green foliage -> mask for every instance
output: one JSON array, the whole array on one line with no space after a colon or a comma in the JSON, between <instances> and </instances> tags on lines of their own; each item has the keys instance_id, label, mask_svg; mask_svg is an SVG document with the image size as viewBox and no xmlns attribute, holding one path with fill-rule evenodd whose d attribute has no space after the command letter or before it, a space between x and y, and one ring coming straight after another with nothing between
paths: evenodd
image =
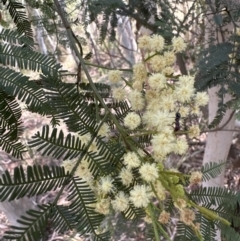
<instances>
[{"instance_id":1,"label":"green foliage","mask_svg":"<svg viewBox=\"0 0 240 241\"><path fill-rule=\"evenodd\" d=\"M22 131L21 114L21 110L18 105L18 104L15 99L15 98L7 94L3 91L0 91L0 128L1 134L0 145L4 151L10 153L18 158L21 158L24 151L25 152L26 151L25 147L19 142L18 141L18 137L21 135Z\"/></svg>"},{"instance_id":2,"label":"green foliage","mask_svg":"<svg viewBox=\"0 0 240 241\"><path fill-rule=\"evenodd\" d=\"M175 239L173 240L176 241L185 241L190 240L197 241L199 240L195 235L192 229L188 226L181 222L179 222L177 226L177 234Z\"/></svg>"},{"instance_id":3,"label":"green foliage","mask_svg":"<svg viewBox=\"0 0 240 241\"><path fill-rule=\"evenodd\" d=\"M43 91L35 82L31 81L29 81L29 78L13 70L8 68L4 68L0 66L1 76L0 88L8 94L8 95L16 97L19 100L23 102L33 111L43 115L50 115L52 110L51 109L49 104L48 104Z\"/></svg>"},{"instance_id":4,"label":"green foliage","mask_svg":"<svg viewBox=\"0 0 240 241\"><path fill-rule=\"evenodd\" d=\"M61 66L55 62L57 61L50 57L37 52L31 50L25 47L14 45L5 44L1 44L0 47L0 63L6 66L7 65L18 67L22 69L26 69L34 71L39 71L56 69L60 67Z\"/></svg>"},{"instance_id":5,"label":"green foliage","mask_svg":"<svg viewBox=\"0 0 240 241\"><path fill-rule=\"evenodd\" d=\"M221 224L217 225L220 227L222 231L222 235L226 240L231 241L240 241L240 234L237 232L231 227L224 225L219 225Z\"/></svg>"},{"instance_id":6,"label":"green foliage","mask_svg":"<svg viewBox=\"0 0 240 241\"><path fill-rule=\"evenodd\" d=\"M31 49L33 45L33 42L29 40L30 39L23 35L25 34L20 34L18 31L9 29L2 29L1 33L0 34L0 39L1 39L11 44L18 44L24 46L25 48L28 47Z\"/></svg>"},{"instance_id":7,"label":"green foliage","mask_svg":"<svg viewBox=\"0 0 240 241\"><path fill-rule=\"evenodd\" d=\"M191 198L197 202L198 203L203 203L203 205L222 205L220 204L227 202L231 202L234 206L234 200L236 200L236 193L232 191L219 187L207 187L209 188L204 187L200 187L200 188L191 192Z\"/></svg>"},{"instance_id":8,"label":"green foliage","mask_svg":"<svg viewBox=\"0 0 240 241\"><path fill-rule=\"evenodd\" d=\"M221 174L223 170L225 167L226 162L221 162L217 163L209 162L210 163L206 163L205 166L202 166L201 171L203 175L202 179L204 180L202 181L206 181L216 177L220 174Z\"/></svg>"},{"instance_id":9,"label":"green foliage","mask_svg":"<svg viewBox=\"0 0 240 241\"><path fill-rule=\"evenodd\" d=\"M26 177L22 166L14 168L14 175L12 179L9 172L5 171L0 180L0 201L4 201L6 200L11 201L15 199L18 199L25 196L31 197L32 196L39 195L48 191L53 190L61 186L66 184L67 179L70 177L69 174L65 174L63 167L57 167L52 166L51 170L48 166L33 165L35 166L28 166L26 172Z\"/></svg>"},{"instance_id":10,"label":"green foliage","mask_svg":"<svg viewBox=\"0 0 240 241\"><path fill-rule=\"evenodd\" d=\"M240 88L239 57L240 50L239 48L240 38L237 33L236 22L240 20L240 15L239 6L234 9L226 7L226 13L225 10L220 11L218 8L219 6L215 8L219 10L217 10L215 15L213 24L215 24L216 32L208 29L205 30L209 32L210 37L208 47L201 50L198 56L197 66L198 72L196 87L200 90L205 90L211 87L219 86L217 94L219 98L218 108L215 119L210 123L209 128L214 128L218 126L227 110L234 107L240 96ZM222 31L224 25L229 24L227 23L231 23L234 27L234 31L225 37ZM226 103L225 104L223 100L226 94L230 94L232 96L232 100ZM221 31L221 39L220 43L216 33ZM230 12L226 14L227 10Z\"/></svg>"},{"instance_id":11,"label":"green foliage","mask_svg":"<svg viewBox=\"0 0 240 241\"><path fill-rule=\"evenodd\" d=\"M183 20L177 17L173 17L173 13L177 10L177 6L173 4L179 1L153 1L135 0L127 2L120 0L107 0L87 1L83 0L82 4L85 10L85 24L86 26L92 22L96 22L98 28L100 32L100 42L103 42L108 36L111 41L115 41L116 32L116 28L119 24L117 15L121 17L127 16L132 19L136 21L137 30L139 30L141 26L143 26L150 30L163 36L169 41L173 36L172 31L176 29L177 34L182 33L189 27L187 21L191 15L194 8L194 3L193 5L186 14L185 18ZM151 16L154 16L156 22L149 21ZM98 17L102 15L103 21L99 22Z\"/></svg>"},{"instance_id":12,"label":"green foliage","mask_svg":"<svg viewBox=\"0 0 240 241\"><path fill-rule=\"evenodd\" d=\"M201 224L200 226L200 230L203 235L203 239L207 241L207 240L212 241L210 240L214 240L216 233L216 227L214 226L214 222L211 221L202 215L203 214L198 213L196 219L197 222Z\"/></svg>"},{"instance_id":13,"label":"green foliage","mask_svg":"<svg viewBox=\"0 0 240 241\"><path fill-rule=\"evenodd\" d=\"M70 209L74 210L75 214L74 216L77 223L76 228L77 230L80 234L91 233L94 235L94 240L105 240L109 239L109 232L105 232L97 235L96 231L99 226L103 220L105 216L95 212L93 207L90 205L96 203L95 195L94 195L93 191L89 188L87 184L79 178L75 177L70 184L68 188L70 194L69 195L69 201L71 201Z\"/></svg>"},{"instance_id":14,"label":"green foliage","mask_svg":"<svg viewBox=\"0 0 240 241\"><path fill-rule=\"evenodd\" d=\"M48 126L44 126L42 130L42 132L43 133L37 132L33 138L29 143L30 147L32 148L37 147L37 151L41 151L41 155L52 156L58 159L59 159L63 157L63 160L72 159L78 157L84 150L84 149L81 143L80 139L74 136L69 133L65 139L64 136L62 129L57 137L58 132L57 134L58 129L56 128L53 129L51 135L50 135L49 131L50 127Z\"/></svg>"},{"instance_id":15,"label":"green foliage","mask_svg":"<svg viewBox=\"0 0 240 241\"><path fill-rule=\"evenodd\" d=\"M201 53L198 63L199 67L200 76L201 78L199 82L198 80L198 89L203 90L209 87L212 87L218 85L228 84L228 72L230 67L229 64L229 55L232 51L234 46L231 43L227 42L228 43L220 43L216 45L210 45L209 48L202 50Z\"/></svg>"},{"instance_id":16,"label":"green foliage","mask_svg":"<svg viewBox=\"0 0 240 241\"><path fill-rule=\"evenodd\" d=\"M4 135L1 136L0 145L2 149L8 153L11 153L14 157L23 159L23 153L26 152L25 146L24 146L20 143L19 143L14 140L12 140L12 137L16 136L14 132L9 132ZM3 130L1 130L2 135L3 134Z\"/></svg>"},{"instance_id":17,"label":"green foliage","mask_svg":"<svg viewBox=\"0 0 240 241\"><path fill-rule=\"evenodd\" d=\"M33 33L31 27L30 21L29 21L25 11L21 11L24 10L25 10L25 6L21 3L14 0L2 0L1 2L5 5L7 5L7 8L16 26L19 33L20 34L24 34L29 40L33 42Z\"/></svg>"},{"instance_id":18,"label":"green foliage","mask_svg":"<svg viewBox=\"0 0 240 241\"><path fill-rule=\"evenodd\" d=\"M105 216L96 211L96 205L99 201L96 197L100 188L100 184L94 188L94 184L101 183L101 178L114 177L114 190L102 195L107 201L114 197L115 191L121 191L128 195L135 184L144 184L137 167L132 169L133 179L131 185L125 186L120 181L119 172L124 166L123 157L126 152L140 150L151 145L151 134L137 137L138 131L128 131L122 130L123 120L132 110L127 101L116 102L112 99L110 86L98 83L80 84L79 88L73 83L66 83L61 67L55 59L39 53L33 49L31 26L25 14L20 10L26 8L20 3L9 0L7 7L17 27L16 31L3 29L0 34L0 69L1 73L0 90L0 147L7 152L18 158L22 158L23 153L26 149L19 141L22 130L20 101L24 103L31 112L51 117L51 123L54 128L46 124L41 131L37 132L29 142L29 146L45 156L53 157L68 162L72 165L69 173L62 167L55 166L51 167L38 165L28 166L26 170L21 166L15 168L12 176L8 170L0 177L0 201L10 201L21 198L44 194L53 190L57 190L57 195L52 203L36 207L38 210L30 210L18 220L21 227L14 227L5 233L4 239L17 240L32 240L36 241L46 237L47 229L52 228L59 232L64 232L74 228L81 235L92 233L92 240L110 240L110 232L100 229ZM149 28L155 33L164 33L167 42L171 41L173 29L179 34L189 27L186 21L193 8L192 7L183 20L174 19L172 14L177 7L165 1L148 1L133 0L126 3L119 0L104 1L82 1L86 15L90 18L85 24L95 21L103 14L103 21L96 26L100 29L100 40L103 41L108 35L111 40L115 40L115 29L118 23L117 16L128 16L137 21L137 30L142 26ZM221 223L217 218L223 218L235 227L240 226L240 220L236 212L236 208L239 204L240 194L220 187L205 188L201 187L183 196L196 207L204 207L209 213L198 211L195 222L201 223L200 229L203 240L213 240L216 232L214 224L223 230L223 235L229 240L239 240L239 235L230 227ZM221 99L227 92L226 85L235 97L239 97L239 75L237 71L232 72L229 63L229 55L233 50L233 44L211 45L207 50L203 51L199 66L201 81L199 85L199 89L205 89L210 86L221 85L220 95ZM179 222L177 228L177 235L174 240L201 240L192 227ZM51 19L43 23L45 27L51 29L51 21L55 21L55 10L51 1L37 5L36 1L27 0L27 3L36 8L40 8ZM202 168L203 179L208 180L217 176L223 170L224 162L208 164ZM145 208L136 208L131 202L128 208L121 214L127 219L135 220L146 216ZM177 182L179 173L166 180L164 185L169 186L174 190L184 182L184 178ZM40 73L40 77L36 81L32 81L25 75L20 73L16 68ZM218 114L213 126L219 123L229 104L221 102ZM175 209L174 204L176 200L172 199L159 203L168 211L173 213ZM101 126L107 123L111 128L113 136L106 137L99 134ZM68 192L69 205L57 205L58 200L64 189ZM78 168L84 172L86 168L85 163L93 176L87 181L80 178ZM57 127L62 120L67 127L67 135ZM142 162L151 162L150 155L141 156L138 152ZM154 14L156 22L152 23L147 20ZM156 219L160 209L156 207L153 217ZM229 76L237 79L234 83L228 83ZM166 225L162 225L162 235L167 230ZM82 136L86 136L90 139L84 142ZM163 10L160 14L157 10L158 6ZM93 87L97 89L97 94L93 91ZM90 149L91 143L96 148ZM219 206L214 210L213 205ZM161 174L167 176L167 172ZM3 0L4 5L8 2Z\"/></svg>"},{"instance_id":19,"label":"green foliage","mask_svg":"<svg viewBox=\"0 0 240 241\"><path fill-rule=\"evenodd\" d=\"M214 225L214 222L210 221L202 215L199 213L198 213L196 218L196 222L200 223L200 230L204 241L215 241L216 229ZM173 240L176 241L183 241L192 240L199 241L199 239L190 227L181 222L179 222L177 226L177 234L175 239Z\"/></svg>"},{"instance_id":20,"label":"green foliage","mask_svg":"<svg viewBox=\"0 0 240 241\"><path fill-rule=\"evenodd\" d=\"M21 241L34 240L39 240L46 235L46 230L48 222L48 218L49 219L52 212L52 206L48 204L49 205L46 205L38 206L39 210L30 210L27 212L27 216L22 216L20 220L17 221L23 225L23 227L17 227L13 226L11 227L13 230L6 231L6 233L4 237L5 240L17 240Z\"/></svg>"}]
</instances>

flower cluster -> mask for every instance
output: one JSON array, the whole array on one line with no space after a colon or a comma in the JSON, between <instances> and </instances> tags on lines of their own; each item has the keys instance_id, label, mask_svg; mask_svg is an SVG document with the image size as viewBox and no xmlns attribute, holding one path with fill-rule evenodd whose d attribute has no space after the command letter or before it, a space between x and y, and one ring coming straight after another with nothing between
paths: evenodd
<instances>
[{"instance_id":1,"label":"flower cluster","mask_svg":"<svg viewBox=\"0 0 240 241\"><path fill-rule=\"evenodd\" d=\"M145 219L152 219L148 212L148 206L155 197L159 202L163 202L168 194L174 193L174 205L179 211L181 221L190 226L196 231L198 225L194 224L195 216L194 209L188 208L187 199L184 188L180 180L181 174L174 170L166 170L164 167L164 162L170 153L174 153L178 155L184 155L188 149L188 145L187 138L197 138L200 134L200 129L196 122L192 125L187 126L187 129L181 130L182 120L190 115L197 117L200 113L200 107L206 105L209 99L206 92L197 92L194 86L194 76L186 75L179 76L174 76L174 64L176 60L176 53L183 52L186 48L186 44L181 37L173 37L171 45L166 46L163 36L153 35L152 37L146 36L139 37L139 48L142 49L145 58L142 62L138 63L133 66L133 74L127 85L132 87L129 91L122 88L113 88L113 98L119 101L126 99L129 101L132 111L127 114L123 121L124 127L138 136L151 135L150 143L152 147L146 151L150 154L151 158L148 157L136 150L127 150L123 157L123 166L118 177L124 187L131 187L130 193L116 193L115 199L111 202L115 210L121 211L125 210L131 204L138 208L146 208L146 215ZM159 214L158 221L163 224L167 224L170 220L170 213L163 209ZM201 183L202 175L200 172L193 172L189 180L191 185ZM136 182L135 177L137 172L140 182Z\"/></svg>"},{"instance_id":2,"label":"flower cluster","mask_svg":"<svg viewBox=\"0 0 240 241\"><path fill-rule=\"evenodd\" d=\"M183 185L183 175L174 169L167 170L164 166L164 162L170 154L184 155L188 149L187 138L195 138L199 136L200 132L199 126L195 123L182 130L182 119L190 115L196 116L200 114L200 107L208 104L208 95L204 92L196 92L194 85L194 77L189 75L174 76L174 65L176 58L176 54L185 50L186 46L182 38L174 37L171 45L166 46L163 37L158 35L142 36L139 40L139 47L145 51L145 59L141 62L134 65L131 80L123 78L124 74L117 70L110 71L108 75L109 81L119 86L112 89L113 99L117 101L127 100L131 106L131 110L123 117L122 129L128 133L125 137L119 133L126 147L116 173L107 175L100 174L96 179L91 172L88 160L82 160L76 172L81 177L87 182L96 195L97 201L95 205L95 211L105 215L109 214L111 209L120 212L126 212L132 207L146 209L146 220L151 220L150 207L153 200L157 200L161 204L167 197L172 196L174 205L179 212L181 221L197 230L198 226L195 222L195 212L189 205L185 189ZM170 220L171 214L163 208L157 210L159 216L158 223L167 224ZM201 172L193 172L189 179L190 185L201 184L202 176ZM135 145L139 137L149 137L148 149L137 149L142 145ZM110 138L108 125L104 124L100 128L98 135ZM88 150L102 156L94 140ZM80 137L81 142L87 146L92 137L87 134ZM130 86L130 90L123 87ZM129 138L134 139L128 143Z\"/></svg>"}]
</instances>

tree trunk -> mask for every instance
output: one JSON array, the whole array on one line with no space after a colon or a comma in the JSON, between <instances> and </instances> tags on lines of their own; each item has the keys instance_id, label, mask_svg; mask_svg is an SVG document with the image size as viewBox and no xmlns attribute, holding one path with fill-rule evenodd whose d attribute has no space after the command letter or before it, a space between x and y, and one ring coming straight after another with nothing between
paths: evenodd
<instances>
[{"instance_id":1,"label":"tree trunk","mask_svg":"<svg viewBox=\"0 0 240 241\"><path fill-rule=\"evenodd\" d=\"M227 129L233 129L235 125L235 119L232 114L233 114L233 110L228 110L225 115L219 126L220 127L224 125L224 130L220 130L208 133L207 139L203 161L203 165L210 162L215 162L217 163L222 160L226 160L227 158L232 141L233 135L233 131L227 131ZM223 27L219 24L216 23L216 13L214 13L215 7L215 1L205 1L209 3L205 5L207 5L210 14L205 16L210 16L206 20L206 29L209 30L205 35L206 42L209 42L210 38L213 32L215 33L216 44L227 41L229 32L231 34L233 27L231 23ZM209 90L209 103L208 107L209 115L209 124L215 118L218 107L219 100L216 94L219 90L219 87L214 87ZM203 182L203 186L208 187L224 187L224 175L225 171L224 170L219 176L204 183ZM224 98L224 104L231 99L231 95L226 94ZM221 234L218 230L215 240L220 241L221 239Z\"/></svg>"}]
</instances>

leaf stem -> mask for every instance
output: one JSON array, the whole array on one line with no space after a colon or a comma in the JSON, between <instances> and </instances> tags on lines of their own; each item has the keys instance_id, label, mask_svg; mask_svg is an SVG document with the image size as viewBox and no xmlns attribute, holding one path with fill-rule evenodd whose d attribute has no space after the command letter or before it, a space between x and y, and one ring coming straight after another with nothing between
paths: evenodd
<instances>
[{"instance_id":1,"label":"leaf stem","mask_svg":"<svg viewBox=\"0 0 240 241\"><path fill-rule=\"evenodd\" d=\"M153 212L153 208L151 204L148 205L148 210L150 214L153 226L155 239L156 241L160 241L159 235L156 223L156 219Z\"/></svg>"}]
</instances>

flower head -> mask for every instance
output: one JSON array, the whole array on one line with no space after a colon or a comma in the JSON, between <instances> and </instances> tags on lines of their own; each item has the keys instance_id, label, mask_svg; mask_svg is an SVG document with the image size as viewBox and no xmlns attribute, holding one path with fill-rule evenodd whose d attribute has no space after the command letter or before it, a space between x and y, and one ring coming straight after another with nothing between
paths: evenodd
<instances>
[{"instance_id":1,"label":"flower head","mask_svg":"<svg viewBox=\"0 0 240 241\"><path fill-rule=\"evenodd\" d=\"M119 176L123 185L128 186L132 183L133 179L133 175L131 171L132 170L130 170L127 168L122 168L119 174Z\"/></svg>"},{"instance_id":2,"label":"flower head","mask_svg":"<svg viewBox=\"0 0 240 241\"><path fill-rule=\"evenodd\" d=\"M186 201L184 199L180 198L179 198L174 202L174 206L179 209L182 209L186 207L187 205Z\"/></svg>"},{"instance_id":3,"label":"flower head","mask_svg":"<svg viewBox=\"0 0 240 241\"><path fill-rule=\"evenodd\" d=\"M170 66L165 67L162 71L162 74L166 75L164 76L169 76L173 74L174 72L174 68Z\"/></svg>"},{"instance_id":4,"label":"flower head","mask_svg":"<svg viewBox=\"0 0 240 241\"><path fill-rule=\"evenodd\" d=\"M159 52L163 50L164 46L165 42L164 44L165 41L163 37L159 35L153 35L150 42L151 46L150 47L152 51L157 51Z\"/></svg>"},{"instance_id":5,"label":"flower head","mask_svg":"<svg viewBox=\"0 0 240 241\"><path fill-rule=\"evenodd\" d=\"M166 83L166 79L165 75L164 75L160 73L158 73L151 75L149 78L148 83L151 88L155 90L159 91L165 87Z\"/></svg>"},{"instance_id":6,"label":"flower head","mask_svg":"<svg viewBox=\"0 0 240 241\"><path fill-rule=\"evenodd\" d=\"M128 196L121 191L121 192L118 193L115 197L115 199L111 201L112 206L115 211L119 211L122 212L126 210L129 206L129 200Z\"/></svg>"},{"instance_id":7,"label":"flower head","mask_svg":"<svg viewBox=\"0 0 240 241\"><path fill-rule=\"evenodd\" d=\"M152 182L156 180L159 176L158 169L155 163L149 164L151 163L147 163L143 164L139 169L139 172L143 180L145 180L147 182Z\"/></svg>"},{"instance_id":8,"label":"flower head","mask_svg":"<svg viewBox=\"0 0 240 241\"><path fill-rule=\"evenodd\" d=\"M95 211L102 214L106 215L109 214L110 210L110 200L108 199L102 199L96 203Z\"/></svg>"},{"instance_id":9,"label":"flower head","mask_svg":"<svg viewBox=\"0 0 240 241\"><path fill-rule=\"evenodd\" d=\"M141 91L143 88L143 83L139 81L135 80L132 86L133 89L139 91Z\"/></svg>"},{"instance_id":10,"label":"flower head","mask_svg":"<svg viewBox=\"0 0 240 241\"><path fill-rule=\"evenodd\" d=\"M110 132L109 126L105 123L103 123L100 128L98 132L98 135L105 136L105 137L109 136L109 132Z\"/></svg>"},{"instance_id":11,"label":"flower head","mask_svg":"<svg viewBox=\"0 0 240 241\"><path fill-rule=\"evenodd\" d=\"M164 55L166 66L170 66L173 65L176 59L175 53L173 52L172 52L166 51L168 52L164 52Z\"/></svg>"},{"instance_id":12,"label":"flower head","mask_svg":"<svg viewBox=\"0 0 240 241\"><path fill-rule=\"evenodd\" d=\"M188 131L188 135L190 139L191 138L198 137L200 134L200 130L198 125L194 125L190 127Z\"/></svg>"},{"instance_id":13,"label":"flower head","mask_svg":"<svg viewBox=\"0 0 240 241\"><path fill-rule=\"evenodd\" d=\"M91 135L90 134L87 134L79 136L80 141L84 144L87 145L85 144L89 144L88 143L91 139Z\"/></svg>"},{"instance_id":14,"label":"flower head","mask_svg":"<svg viewBox=\"0 0 240 241\"><path fill-rule=\"evenodd\" d=\"M136 111L139 111L143 109L145 104L145 102L141 92L136 90L134 90L130 92L128 97L131 104L132 109Z\"/></svg>"},{"instance_id":15,"label":"flower head","mask_svg":"<svg viewBox=\"0 0 240 241\"><path fill-rule=\"evenodd\" d=\"M109 176L104 176L106 177L101 177L99 183L99 189L100 193L104 194L104 195L108 193L114 192L114 190L113 179Z\"/></svg>"},{"instance_id":16,"label":"flower head","mask_svg":"<svg viewBox=\"0 0 240 241\"><path fill-rule=\"evenodd\" d=\"M176 87L174 91L176 98L179 102L184 103L190 101L192 96L194 95L195 89L193 87L185 85L180 85L176 86Z\"/></svg>"},{"instance_id":17,"label":"flower head","mask_svg":"<svg viewBox=\"0 0 240 241\"><path fill-rule=\"evenodd\" d=\"M162 95L161 98L161 106L162 110L166 112L170 112L174 110L175 108L175 100L174 95Z\"/></svg>"},{"instance_id":18,"label":"flower head","mask_svg":"<svg viewBox=\"0 0 240 241\"><path fill-rule=\"evenodd\" d=\"M151 45L151 39L148 35L144 35L140 37L139 36L138 43L138 47L142 49L146 49L146 50L150 49Z\"/></svg>"},{"instance_id":19,"label":"flower head","mask_svg":"<svg viewBox=\"0 0 240 241\"><path fill-rule=\"evenodd\" d=\"M145 82L145 81L147 77L147 72L145 67L143 63L138 63L134 65L133 68L133 79L136 81L143 82L141 83Z\"/></svg>"},{"instance_id":20,"label":"flower head","mask_svg":"<svg viewBox=\"0 0 240 241\"><path fill-rule=\"evenodd\" d=\"M181 52L185 50L186 48L186 44L182 38L180 37L175 37L172 39L173 51L176 52Z\"/></svg>"},{"instance_id":21,"label":"flower head","mask_svg":"<svg viewBox=\"0 0 240 241\"><path fill-rule=\"evenodd\" d=\"M240 28L237 28L236 31L236 35L240 36Z\"/></svg>"},{"instance_id":22,"label":"flower head","mask_svg":"<svg viewBox=\"0 0 240 241\"><path fill-rule=\"evenodd\" d=\"M112 83L116 83L121 80L121 71L117 70L111 70L110 72L109 70L108 77L108 78Z\"/></svg>"},{"instance_id":23,"label":"flower head","mask_svg":"<svg viewBox=\"0 0 240 241\"><path fill-rule=\"evenodd\" d=\"M188 208L183 208L185 209L181 209L180 212L180 221L181 221L187 225L191 226L192 224L193 226L193 222L195 219L195 213L193 212L194 211Z\"/></svg>"},{"instance_id":24,"label":"flower head","mask_svg":"<svg viewBox=\"0 0 240 241\"><path fill-rule=\"evenodd\" d=\"M143 122L150 128L156 128L160 131L166 127L171 125L173 121L172 121L175 116L175 113L173 116L171 113L164 111L159 111L159 110L155 112L151 111L148 111L144 113L142 119L143 117Z\"/></svg>"},{"instance_id":25,"label":"flower head","mask_svg":"<svg viewBox=\"0 0 240 241\"><path fill-rule=\"evenodd\" d=\"M166 66L166 62L164 57L161 55L156 55L152 57L149 62L150 62L151 66L153 70L153 71L158 72L162 71Z\"/></svg>"},{"instance_id":26,"label":"flower head","mask_svg":"<svg viewBox=\"0 0 240 241\"><path fill-rule=\"evenodd\" d=\"M194 86L194 77L189 75L183 75L179 77L179 81L177 83L178 86L185 86L191 88L195 87Z\"/></svg>"},{"instance_id":27,"label":"flower head","mask_svg":"<svg viewBox=\"0 0 240 241\"><path fill-rule=\"evenodd\" d=\"M169 213L164 210L160 213L158 220L160 223L167 224L169 221L170 217L170 213Z\"/></svg>"},{"instance_id":28,"label":"flower head","mask_svg":"<svg viewBox=\"0 0 240 241\"><path fill-rule=\"evenodd\" d=\"M126 94L127 94L126 90L121 88L114 88L112 92L113 98L114 98L119 101L121 101L125 99L126 98Z\"/></svg>"},{"instance_id":29,"label":"flower head","mask_svg":"<svg viewBox=\"0 0 240 241\"><path fill-rule=\"evenodd\" d=\"M166 191L164 187L162 186L161 182L157 180L154 185L154 188L158 199L163 200L167 199L166 198Z\"/></svg>"},{"instance_id":30,"label":"flower head","mask_svg":"<svg viewBox=\"0 0 240 241\"><path fill-rule=\"evenodd\" d=\"M133 189L130 192L130 198L129 198L131 202L132 202L134 206L138 208L145 207L149 204L151 197L150 188L148 186L144 185L135 185Z\"/></svg>"},{"instance_id":31,"label":"flower head","mask_svg":"<svg viewBox=\"0 0 240 241\"><path fill-rule=\"evenodd\" d=\"M93 179L92 173L90 172L89 165L88 161L85 159L81 161L81 162L77 168L77 169L75 174L83 179L83 180L88 181L92 179Z\"/></svg>"},{"instance_id":32,"label":"flower head","mask_svg":"<svg viewBox=\"0 0 240 241\"><path fill-rule=\"evenodd\" d=\"M133 130L137 128L141 123L141 119L139 115L133 112L129 113L128 113L126 117L124 119L124 125L130 129L131 130Z\"/></svg>"},{"instance_id":33,"label":"flower head","mask_svg":"<svg viewBox=\"0 0 240 241\"><path fill-rule=\"evenodd\" d=\"M174 141L173 143L172 137L163 136L165 135L163 134L156 134L158 135L154 135L151 141L152 142L152 146L154 154L158 153L159 152L163 155L165 156L169 154L169 153L173 151L174 145Z\"/></svg>"},{"instance_id":34,"label":"flower head","mask_svg":"<svg viewBox=\"0 0 240 241\"><path fill-rule=\"evenodd\" d=\"M209 101L209 97L206 92L197 92L195 98L195 103L199 106L205 106Z\"/></svg>"},{"instance_id":35,"label":"flower head","mask_svg":"<svg viewBox=\"0 0 240 241\"><path fill-rule=\"evenodd\" d=\"M179 155L181 155L185 154L188 148L188 144L186 140L187 139L179 138L176 140L174 151L174 153L175 153Z\"/></svg>"},{"instance_id":36,"label":"flower head","mask_svg":"<svg viewBox=\"0 0 240 241\"><path fill-rule=\"evenodd\" d=\"M141 162L138 157L136 153L134 152L128 152L124 155L123 159L124 158L123 164L124 163L127 167L129 169L136 168L140 166Z\"/></svg>"},{"instance_id":37,"label":"flower head","mask_svg":"<svg viewBox=\"0 0 240 241\"><path fill-rule=\"evenodd\" d=\"M198 171L194 171L196 172L192 172L189 180L190 182L190 184L195 185L196 184L200 184L202 181L202 173Z\"/></svg>"},{"instance_id":38,"label":"flower head","mask_svg":"<svg viewBox=\"0 0 240 241\"><path fill-rule=\"evenodd\" d=\"M69 172L73 169L75 162L72 160L66 160L62 163L62 167L63 165L66 172L69 171Z\"/></svg>"}]
</instances>

